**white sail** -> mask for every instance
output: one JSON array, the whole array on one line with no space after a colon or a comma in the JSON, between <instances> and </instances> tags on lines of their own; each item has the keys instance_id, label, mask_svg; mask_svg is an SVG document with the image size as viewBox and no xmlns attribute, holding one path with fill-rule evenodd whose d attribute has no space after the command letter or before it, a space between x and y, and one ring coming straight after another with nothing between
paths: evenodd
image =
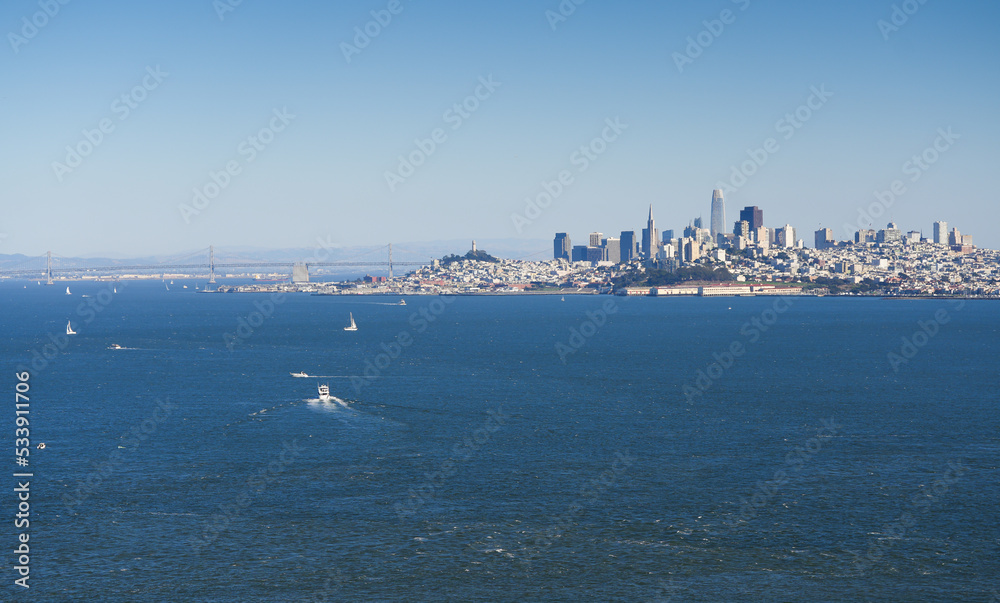
<instances>
[{"instance_id":1,"label":"white sail","mask_svg":"<svg viewBox=\"0 0 1000 603\"><path fill-rule=\"evenodd\" d=\"M345 331L358 331L357 326L354 319L353 318L353 313L350 313L350 324L349 326L344 328Z\"/></svg>"},{"instance_id":2,"label":"white sail","mask_svg":"<svg viewBox=\"0 0 1000 603\"><path fill-rule=\"evenodd\" d=\"M67 322L66 330L66 334L69 335L74 335L77 333L72 329L71 325L71 321Z\"/></svg>"},{"instance_id":3,"label":"white sail","mask_svg":"<svg viewBox=\"0 0 1000 603\"><path fill-rule=\"evenodd\" d=\"M68 286L66 289L66 293L67 295L71 295L70 289Z\"/></svg>"}]
</instances>

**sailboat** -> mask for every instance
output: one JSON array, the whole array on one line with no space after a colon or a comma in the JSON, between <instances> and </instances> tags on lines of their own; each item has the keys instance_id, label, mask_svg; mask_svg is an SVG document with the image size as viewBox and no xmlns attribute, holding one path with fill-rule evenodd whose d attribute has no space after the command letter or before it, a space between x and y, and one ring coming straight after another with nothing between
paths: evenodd
<instances>
[{"instance_id":1,"label":"sailboat","mask_svg":"<svg viewBox=\"0 0 1000 603\"><path fill-rule=\"evenodd\" d=\"M353 314L351 313L350 313L350 325L344 328L345 331L357 331L358 329L356 324L353 318Z\"/></svg>"},{"instance_id":2,"label":"sailboat","mask_svg":"<svg viewBox=\"0 0 1000 603\"><path fill-rule=\"evenodd\" d=\"M72 329L71 325L71 321L67 321L66 331L66 335L76 335L77 333Z\"/></svg>"},{"instance_id":3,"label":"sailboat","mask_svg":"<svg viewBox=\"0 0 1000 603\"><path fill-rule=\"evenodd\" d=\"M561 299L561 301L565 302L563 301L565 301L565 297L563 296Z\"/></svg>"},{"instance_id":4,"label":"sailboat","mask_svg":"<svg viewBox=\"0 0 1000 603\"><path fill-rule=\"evenodd\" d=\"M66 291L66 295L71 295L70 289L67 285Z\"/></svg>"},{"instance_id":5,"label":"sailboat","mask_svg":"<svg viewBox=\"0 0 1000 603\"><path fill-rule=\"evenodd\" d=\"M116 294L117 294L117 290L116 287L113 287L113 293Z\"/></svg>"}]
</instances>

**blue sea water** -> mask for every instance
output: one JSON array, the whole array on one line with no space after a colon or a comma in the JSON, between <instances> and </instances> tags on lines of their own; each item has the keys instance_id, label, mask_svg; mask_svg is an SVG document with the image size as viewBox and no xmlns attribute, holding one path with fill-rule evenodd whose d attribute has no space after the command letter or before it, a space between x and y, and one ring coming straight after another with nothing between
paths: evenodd
<instances>
[{"instance_id":1,"label":"blue sea water","mask_svg":"<svg viewBox=\"0 0 1000 603\"><path fill-rule=\"evenodd\" d=\"M31 407L31 456L31 589L16 588L13 457L2 502L6 579L0 599L22 601L996 601L1000 590L1000 419L997 390L1000 314L997 303L823 298L662 299L585 296L409 298L405 307L383 298L202 294L157 282L120 283L113 296L102 283L72 283L72 288L0 284L3 380L12 400L18 365L30 365ZM339 401L317 402L316 383L328 383ZM13 445L13 405L3 422ZM62 340L67 319L79 334ZM351 311L360 329L344 332ZM321 378L291 378L293 370Z\"/></svg>"}]
</instances>

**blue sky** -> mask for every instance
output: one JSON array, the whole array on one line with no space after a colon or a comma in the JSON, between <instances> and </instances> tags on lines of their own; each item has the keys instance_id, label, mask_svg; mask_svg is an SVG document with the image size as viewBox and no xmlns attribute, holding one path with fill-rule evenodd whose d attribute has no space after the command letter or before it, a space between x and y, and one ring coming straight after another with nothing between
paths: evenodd
<instances>
[{"instance_id":1,"label":"blue sky","mask_svg":"<svg viewBox=\"0 0 1000 603\"><path fill-rule=\"evenodd\" d=\"M946 220L984 246L1000 247L1000 215L991 184L1000 156L997 108L1000 104L1000 44L994 32L1000 8L995 2L910 1L906 21L885 37L877 22L890 22L895 3L854 0L821 3L784 1L622 2L587 0L553 28L545 11L559 12L560 2L398 1L402 10L348 63L343 50L390 0L331 3L245 0L221 19L212 0L180 0L168 3L69 1L29 38L17 43L25 22L41 10L38 1L11 0L0 5L2 109L0 253L121 256L188 251L209 246L310 247L319 236L347 245L463 238L549 239L559 230L580 241L591 231L640 230L651 202L660 229L683 228L695 216L709 217L712 190L771 137L779 146L744 184L726 195L729 223L743 205L761 206L768 226L794 225L810 245L815 228L830 226L837 236L898 179L907 187L877 222L930 232L933 220ZM446 137L410 176L391 190L385 177L438 128ZM573 183L527 224L511 219L566 169ZM775 124L808 101L813 86L833 93L788 140ZM602 133L609 118L628 126L585 170L570 158ZM934 145L940 128L958 135L913 182L903 164ZM104 119L115 128L69 173L57 167ZM499 83L457 127L444 114L490 77ZM239 145L272 124L275 110L294 116L251 161ZM180 211L228 165L236 168L226 187L196 214ZM117 101L157 68L167 75L126 115ZM699 35L711 42L681 72L675 61ZM727 9L731 12L718 35L702 32Z\"/></svg>"}]
</instances>

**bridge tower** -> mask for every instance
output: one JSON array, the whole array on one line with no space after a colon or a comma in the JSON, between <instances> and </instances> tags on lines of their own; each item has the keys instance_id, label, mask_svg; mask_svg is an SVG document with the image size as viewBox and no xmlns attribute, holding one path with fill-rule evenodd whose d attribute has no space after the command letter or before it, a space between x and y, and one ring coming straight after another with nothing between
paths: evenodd
<instances>
[{"instance_id":1,"label":"bridge tower","mask_svg":"<svg viewBox=\"0 0 1000 603\"><path fill-rule=\"evenodd\" d=\"M389 279L393 279L393 269L392 250L392 246L391 242L388 246L388 273Z\"/></svg>"},{"instance_id":2,"label":"bridge tower","mask_svg":"<svg viewBox=\"0 0 1000 603\"><path fill-rule=\"evenodd\" d=\"M46 273L47 285L54 285L53 279L52 272L52 257L51 251L47 251L47 264Z\"/></svg>"},{"instance_id":3,"label":"bridge tower","mask_svg":"<svg viewBox=\"0 0 1000 603\"><path fill-rule=\"evenodd\" d=\"M210 246L210 277L209 284L216 284L215 273L214 250L214 246Z\"/></svg>"}]
</instances>

